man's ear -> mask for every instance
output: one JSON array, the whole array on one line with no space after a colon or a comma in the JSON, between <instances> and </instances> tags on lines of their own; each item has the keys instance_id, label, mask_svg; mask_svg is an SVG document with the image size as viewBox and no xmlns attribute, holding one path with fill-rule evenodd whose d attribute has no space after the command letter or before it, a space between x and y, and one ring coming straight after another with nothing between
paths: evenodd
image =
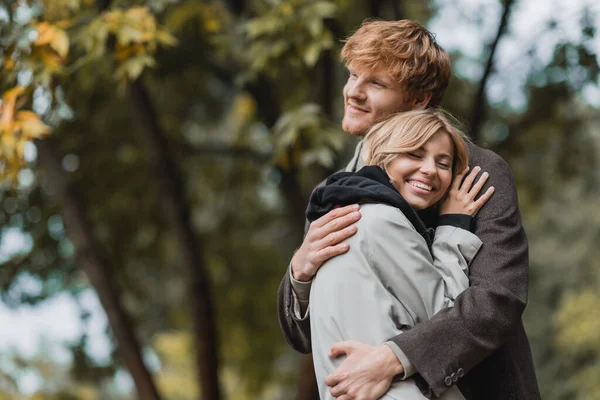
<instances>
[{"instance_id":1,"label":"man's ear","mask_svg":"<svg viewBox=\"0 0 600 400\"><path fill-rule=\"evenodd\" d=\"M413 108L411 109L418 110L422 110L426 109L431 99L432 95L431 93L428 93L423 95L423 97L419 98L413 100Z\"/></svg>"}]
</instances>

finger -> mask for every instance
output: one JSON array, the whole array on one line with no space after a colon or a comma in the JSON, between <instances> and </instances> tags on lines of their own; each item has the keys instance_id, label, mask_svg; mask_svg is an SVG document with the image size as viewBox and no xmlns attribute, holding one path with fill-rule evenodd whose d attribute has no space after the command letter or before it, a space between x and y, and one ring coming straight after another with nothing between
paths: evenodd
<instances>
[{"instance_id":1,"label":"finger","mask_svg":"<svg viewBox=\"0 0 600 400\"><path fill-rule=\"evenodd\" d=\"M347 389L341 384L339 384L332 387L330 387L330 393L332 397L338 399L343 396L348 396L346 395ZM345 397L348 398L350 397Z\"/></svg>"},{"instance_id":2,"label":"finger","mask_svg":"<svg viewBox=\"0 0 600 400\"><path fill-rule=\"evenodd\" d=\"M475 213L477 213L481 208L489 199L492 195L494 193L495 189L494 187L489 187L486 191L481 197L474 202L473 203L473 208Z\"/></svg>"},{"instance_id":3,"label":"finger","mask_svg":"<svg viewBox=\"0 0 600 400\"><path fill-rule=\"evenodd\" d=\"M311 225L317 227L317 228L322 227L326 225L332 221L338 218L359 210L359 204L353 204L343 207L335 208L326 214L314 221Z\"/></svg>"},{"instance_id":4,"label":"finger","mask_svg":"<svg viewBox=\"0 0 600 400\"><path fill-rule=\"evenodd\" d=\"M469 198L471 199L475 199L481 190L488 179L490 175L486 172L484 172L475 183L471 188L469 192Z\"/></svg>"},{"instance_id":5,"label":"finger","mask_svg":"<svg viewBox=\"0 0 600 400\"><path fill-rule=\"evenodd\" d=\"M466 174L469 170L469 166L468 166L460 172L454 177L451 190L455 190L456 191L460 190L460 187L463 180Z\"/></svg>"},{"instance_id":6,"label":"finger","mask_svg":"<svg viewBox=\"0 0 600 400\"><path fill-rule=\"evenodd\" d=\"M326 247L312 254L309 254L309 261L314 265L320 265L331 258L344 253L349 250L349 245L346 243L342 243L335 245Z\"/></svg>"},{"instance_id":7,"label":"finger","mask_svg":"<svg viewBox=\"0 0 600 400\"><path fill-rule=\"evenodd\" d=\"M344 395L337 397L336 400L352 400L354 399L350 396L345 394Z\"/></svg>"},{"instance_id":8,"label":"finger","mask_svg":"<svg viewBox=\"0 0 600 400\"><path fill-rule=\"evenodd\" d=\"M330 391L337 386L339 386L336 390L336 391L340 391L341 389L341 385L337 385L343 380L343 376L337 371L339 370L335 370L334 372L328 375L325 379L325 384L331 388Z\"/></svg>"},{"instance_id":9,"label":"finger","mask_svg":"<svg viewBox=\"0 0 600 400\"><path fill-rule=\"evenodd\" d=\"M330 349L329 356L330 358L339 357L337 356L348 354L352 352L356 346L356 342L354 341L344 341L342 342L338 342L333 344Z\"/></svg>"},{"instance_id":10,"label":"finger","mask_svg":"<svg viewBox=\"0 0 600 400\"><path fill-rule=\"evenodd\" d=\"M335 219L329 222L324 226L319 229L320 238L317 239L322 239L331 234L332 233L339 232L360 219L361 217L360 211L353 211L353 212L346 214Z\"/></svg>"},{"instance_id":11,"label":"finger","mask_svg":"<svg viewBox=\"0 0 600 400\"><path fill-rule=\"evenodd\" d=\"M461 186L460 190L466 193L470 190L476 177L480 171L482 169L478 166L477 166L472 169L472 170L467 176L464 180Z\"/></svg>"},{"instance_id":12,"label":"finger","mask_svg":"<svg viewBox=\"0 0 600 400\"><path fill-rule=\"evenodd\" d=\"M331 233L319 241L317 248L324 248L329 246L333 246L354 235L357 231L357 227L355 225L351 225L335 232Z\"/></svg>"}]
</instances>

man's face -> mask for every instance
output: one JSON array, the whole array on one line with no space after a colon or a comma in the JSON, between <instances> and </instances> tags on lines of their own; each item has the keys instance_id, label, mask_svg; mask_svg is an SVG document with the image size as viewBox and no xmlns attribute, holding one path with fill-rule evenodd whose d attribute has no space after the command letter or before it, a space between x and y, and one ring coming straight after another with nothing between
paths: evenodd
<instances>
[{"instance_id":1,"label":"man's face","mask_svg":"<svg viewBox=\"0 0 600 400\"><path fill-rule=\"evenodd\" d=\"M394 80L386 71L385 66L381 66L374 70L355 69L350 63L348 80L343 90L344 100L344 117L342 123L342 127L345 132L357 136L364 136L370 127L395 113L420 108L412 102L406 101L402 85Z\"/></svg>"}]
</instances>

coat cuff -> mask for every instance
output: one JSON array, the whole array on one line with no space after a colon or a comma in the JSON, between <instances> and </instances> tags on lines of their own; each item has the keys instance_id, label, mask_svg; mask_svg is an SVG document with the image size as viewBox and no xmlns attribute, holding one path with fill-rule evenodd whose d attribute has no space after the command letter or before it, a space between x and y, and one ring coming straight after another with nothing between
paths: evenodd
<instances>
[{"instance_id":1,"label":"coat cuff","mask_svg":"<svg viewBox=\"0 0 600 400\"><path fill-rule=\"evenodd\" d=\"M463 229L468 231L473 232L474 228L474 217L466 214L442 214L438 219L438 226L448 225Z\"/></svg>"},{"instance_id":2,"label":"coat cuff","mask_svg":"<svg viewBox=\"0 0 600 400\"><path fill-rule=\"evenodd\" d=\"M398 375L398 379L404 380L409 378L417 372L414 366L410 361L406 355L400 348L397 344L392 341L388 341L384 343L384 344L391 348L394 353L402 365L404 370L403 374Z\"/></svg>"},{"instance_id":3,"label":"coat cuff","mask_svg":"<svg viewBox=\"0 0 600 400\"><path fill-rule=\"evenodd\" d=\"M308 307L309 303L310 289L312 284L312 280L306 282L302 282L297 280L293 278L291 267L291 263L290 262L289 271L290 281L292 289L292 302L291 306L292 310L292 317L298 321L302 321L308 318Z\"/></svg>"}]
</instances>

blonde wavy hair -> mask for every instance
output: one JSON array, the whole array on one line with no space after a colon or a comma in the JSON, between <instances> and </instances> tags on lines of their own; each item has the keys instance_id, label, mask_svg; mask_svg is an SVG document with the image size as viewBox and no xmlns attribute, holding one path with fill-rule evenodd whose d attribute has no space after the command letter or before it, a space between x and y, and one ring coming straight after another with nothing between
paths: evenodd
<instances>
[{"instance_id":1,"label":"blonde wavy hair","mask_svg":"<svg viewBox=\"0 0 600 400\"><path fill-rule=\"evenodd\" d=\"M436 42L433 34L416 22L411 20L385 21L372 20L364 22L358 30L346 40L341 52L341 58L347 67L351 64L352 68L374 70L383 65L387 68L387 72L398 82L404 85L409 99L414 99L420 102L425 100L426 96L431 95L428 107L438 107L447 88L452 74L452 68L449 56Z\"/></svg>"},{"instance_id":2,"label":"blonde wavy hair","mask_svg":"<svg viewBox=\"0 0 600 400\"><path fill-rule=\"evenodd\" d=\"M392 115L389 119L375 124L368 132L364 139L363 156L366 165L376 165L384 169L393 161L401 155L419 149L438 132L445 132L449 135L453 144L453 173L460 172L468 166L468 154L466 144L470 139L458 128L458 121L443 109L431 109L408 111Z\"/></svg>"}]
</instances>

